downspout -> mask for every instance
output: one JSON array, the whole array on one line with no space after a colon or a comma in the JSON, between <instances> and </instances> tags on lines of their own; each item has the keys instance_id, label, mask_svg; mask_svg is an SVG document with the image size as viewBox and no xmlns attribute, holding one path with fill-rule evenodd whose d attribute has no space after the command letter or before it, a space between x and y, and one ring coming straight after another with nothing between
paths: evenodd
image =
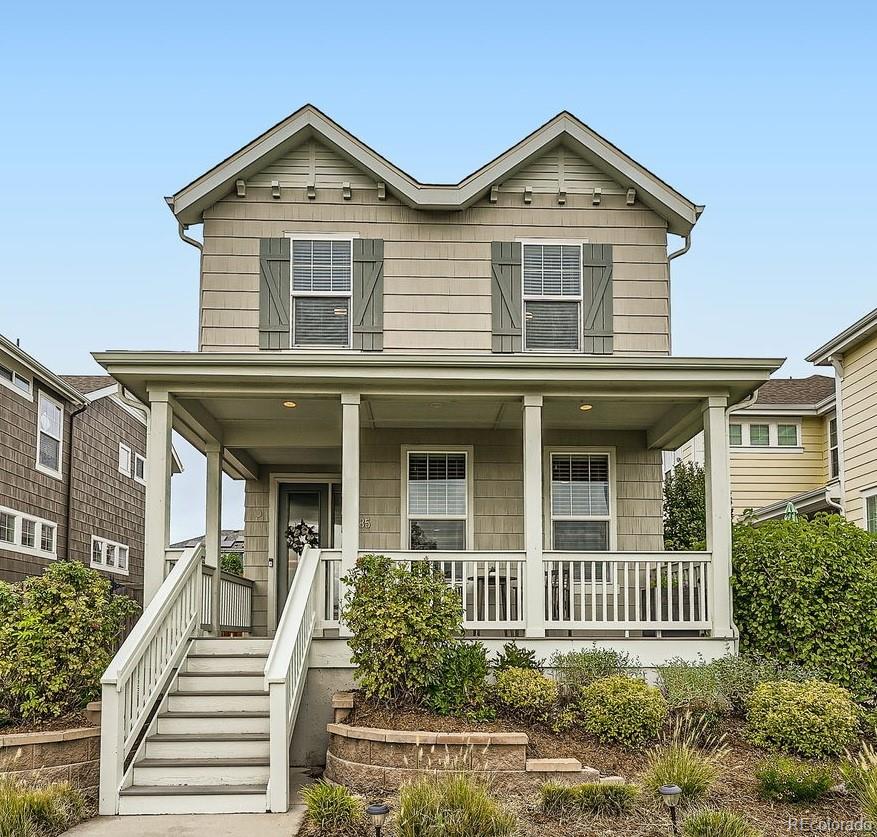
<instances>
[{"instance_id":1,"label":"downspout","mask_svg":"<svg viewBox=\"0 0 877 837\"><path fill-rule=\"evenodd\" d=\"M66 531L66 560L72 560L71 546L72 538L72 483L73 463L75 451L74 440L74 418L87 409L88 402L69 413L69 451L66 472L66 486L65 509Z\"/></svg>"},{"instance_id":2,"label":"downspout","mask_svg":"<svg viewBox=\"0 0 877 837\"><path fill-rule=\"evenodd\" d=\"M679 249L673 252L668 255L668 349L668 353L672 355L672 303L670 262L688 253L691 247L691 242L692 234L690 229L683 238L683 246ZM695 207L695 224L706 207L699 205Z\"/></svg>"},{"instance_id":3,"label":"downspout","mask_svg":"<svg viewBox=\"0 0 877 837\"><path fill-rule=\"evenodd\" d=\"M839 509L841 514L845 516L845 501L846 497L845 484L845 451L844 447L842 389L844 376L843 355L836 356L832 355L828 358L835 372L835 407L838 447L838 479L840 490L840 501L839 505L828 499L829 504Z\"/></svg>"},{"instance_id":4,"label":"downspout","mask_svg":"<svg viewBox=\"0 0 877 837\"><path fill-rule=\"evenodd\" d=\"M185 233L189 226L184 224L177 217L178 231L179 238L184 242L196 248L199 252L199 299L198 314L199 320L197 325L198 343L198 350L201 351L201 302L203 295L203 243ZM177 218L174 209L174 202L172 197L165 197L165 202Z\"/></svg>"}]
</instances>

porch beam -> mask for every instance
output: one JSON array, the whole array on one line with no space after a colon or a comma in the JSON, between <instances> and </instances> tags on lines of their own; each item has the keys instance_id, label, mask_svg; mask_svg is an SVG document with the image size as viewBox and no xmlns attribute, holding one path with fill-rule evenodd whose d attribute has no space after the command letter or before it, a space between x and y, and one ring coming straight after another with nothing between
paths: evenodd
<instances>
[{"instance_id":1,"label":"porch beam","mask_svg":"<svg viewBox=\"0 0 877 837\"><path fill-rule=\"evenodd\" d=\"M524 481L524 534L526 558L525 581L525 594L526 636L531 637L545 637L543 544L542 415L543 397L539 395L524 395L523 400L523 459Z\"/></svg>"},{"instance_id":2,"label":"porch beam","mask_svg":"<svg viewBox=\"0 0 877 837\"><path fill-rule=\"evenodd\" d=\"M149 414L147 434L146 488L144 538L144 576L143 587L144 607L152 600L164 580L165 552L169 544L170 528L172 444L173 411L170 397L166 391L149 391Z\"/></svg>"},{"instance_id":3,"label":"porch beam","mask_svg":"<svg viewBox=\"0 0 877 837\"><path fill-rule=\"evenodd\" d=\"M647 432L647 446L651 449L665 450L677 447L680 439L687 440L701 429L702 411L700 404L695 403L675 406L667 411Z\"/></svg>"},{"instance_id":4,"label":"porch beam","mask_svg":"<svg viewBox=\"0 0 877 837\"><path fill-rule=\"evenodd\" d=\"M214 567L211 589L211 631L217 637L220 633L220 596L221 558L220 554L221 538L222 474L223 449L221 444L209 441L206 452L206 499L205 554L207 567Z\"/></svg>"},{"instance_id":5,"label":"porch beam","mask_svg":"<svg viewBox=\"0 0 877 837\"><path fill-rule=\"evenodd\" d=\"M730 582L731 570L731 501L726 409L728 400L721 398L712 398L704 402L703 412L705 467L706 532L707 548L712 554L711 615L712 637L729 638L734 636Z\"/></svg>"},{"instance_id":6,"label":"porch beam","mask_svg":"<svg viewBox=\"0 0 877 837\"><path fill-rule=\"evenodd\" d=\"M360 395L356 393L343 393L341 397L342 421L342 521L341 556L341 576L344 576L355 567L359 550L360 483ZM347 629L342 625L342 634L349 635Z\"/></svg>"},{"instance_id":7,"label":"porch beam","mask_svg":"<svg viewBox=\"0 0 877 837\"><path fill-rule=\"evenodd\" d=\"M245 450L238 448L232 448L226 447L224 450L224 462L235 472L231 476L246 480L258 480L260 477L260 466L252 456Z\"/></svg>"}]
</instances>

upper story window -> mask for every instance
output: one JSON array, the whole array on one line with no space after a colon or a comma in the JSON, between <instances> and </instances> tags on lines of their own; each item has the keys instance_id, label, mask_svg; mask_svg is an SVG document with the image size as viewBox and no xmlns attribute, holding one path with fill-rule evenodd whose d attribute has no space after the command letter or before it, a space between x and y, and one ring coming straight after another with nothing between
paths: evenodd
<instances>
[{"instance_id":1,"label":"upper story window","mask_svg":"<svg viewBox=\"0 0 877 837\"><path fill-rule=\"evenodd\" d=\"M407 515L409 548L413 550L465 550L467 546L469 478L469 455L467 451L409 451L407 455Z\"/></svg>"},{"instance_id":2,"label":"upper story window","mask_svg":"<svg viewBox=\"0 0 877 837\"><path fill-rule=\"evenodd\" d=\"M16 392L29 400L32 399L32 383L30 379L21 375L9 368L4 364L0 364L0 383L10 389Z\"/></svg>"},{"instance_id":3,"label":"upper story window","mask_svg":"<svg viewBox=\"0 0 877 837\"><path fill-rule=\"evenodd\" d=\"M523 278L524 346L526 350L576 352L581 350L582 322L582 253L580 244L523 243Z\"/></svg>"},{"instance_id":4,"label":"upper story window","mask_svg":"<svg viewBox=\"0 0 877 837\"><path fill-rule=\"evenodd\" d=\"M132 454L131 448L121 442L119 445L118 462L118 471L125 476L131 476Z\"/></svg>"},{"instance_id":5,"label":"upper story window","mask_svg":"<svg viewBox=\"0 0 877 837\"><path fill-rule=\"evenodd\" d=\"M771 422L753 421L729 423L729 443L731 447L768 448L768 449L793 448L798 449L801 445L801 431L800 424L796 422Z\"/></svg>"},{"instance_id":6,"label":"upper story window","mask_svg":"<svg viewBox=\"0 0 877 837\"><path fill-rule=\"evenodd\" d=\"M38 408L37 444L36 469L42 472L60 479L61 475L62 448L63 444L63 406L45 393L40 391Z\"/></svg>"},{"instance_id":7,"label":"upper story window","mask_svg":"<svg viewBox=\"0 0 877 837\"><path fill-rule=\"evenodd\" d=\"M348 348L351 343L352 240L348 239L293 239L291 249L291 299L292 315L290 319L292 332L291 339L293 347L331 348Z\"/></svg>"},{"instance_id":8,"label":"upper story window","mask_svg":"<svg viewBox=\"0 0 877 837\"><path fill-rule=\"evenodd\" d=\"M133 476L136 482L145 485L145 476L146 458L136 452L134 455L134 465Z\"/></svg>"},{"instance_id":9,"label":"upper story window","mask_svg":"<svg viewBox=\"0 0 877 837\"><path fill-rule=\"evenodd\" d=\"M840 469L839 446L837 416L829 418L828 429L829 455L829 478L833 480L838 478L840 474Z\"/></svg>"}]
</instances>

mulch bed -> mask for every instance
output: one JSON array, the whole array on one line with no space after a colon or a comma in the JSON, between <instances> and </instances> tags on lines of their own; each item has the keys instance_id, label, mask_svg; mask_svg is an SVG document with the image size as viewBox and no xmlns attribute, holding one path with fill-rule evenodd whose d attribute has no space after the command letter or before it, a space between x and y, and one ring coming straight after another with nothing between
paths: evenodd
<instances>
[{"instance_id":1,"label":"mulch bed","mask_svg":"<svg viewBox=\"0 0 877 837\"><path fill-rule=\"evenodd\" d=\"M0 725L0 737L6 735L39 732L48 732L95 726L86 716L83 712L74 712L62 716L41 721L16 722L6 725Z\"/></svg>"},{"instance_id":2,"label":"mulch bed","mask_svg":"<svg viewBox=\"0 0 877 837\"><path fill-rule=\"evenodd\" d=\"M726 741L727 751L722 759L718 778L703 804L709 807L729 808L742 815L769 837L793 833L829 831L827 827L819 829L815 822L858 821L860 813L853 799L843 794L831 793L816 803L791 804L767 802L759 799L755 772L756 766L768 755L743 740L741 723L732 721L727 730ZM448 732L480 731L485 732L525 732L530 736L529 757L573 757L607 775L620 775L635 783L644 769L649 747L633 750L599 742L587 734L575 730L558 734L540 728L525 728L521 724L502 720L484 723L472 723L453 718L438 716L419 708L386 708L363 702L357 696L354 711L348 723L368 727ZM527 837L667 837L669 824L668 813L659 802L643 797L632 813L620 817L604 818L585 817L562 821L542 813L532 792L522 792L517 798L504 800L518 812ZM814 826L790 827L790 820L809 820Z\"/></svg>"}]
</instances>

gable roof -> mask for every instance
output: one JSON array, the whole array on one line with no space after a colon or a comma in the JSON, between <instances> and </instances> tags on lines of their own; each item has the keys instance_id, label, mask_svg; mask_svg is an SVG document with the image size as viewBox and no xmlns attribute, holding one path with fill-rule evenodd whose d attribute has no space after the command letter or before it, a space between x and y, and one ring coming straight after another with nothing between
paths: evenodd
<instances>
[{"instance_id":1,"label":"gable roof","mask_svg":"<svg viewBox=\"0 0 877 837\"><path fill-rule=\"evenodd\" d=\"M831 355L841 355L877 332L877 309L874 309L859 320L841 332L806 358L807 361L822 366L831 364Z\"/></svg>"},{"instance_id":2,"label":"gable roof","mask_svg":"<svg viewBox=\"0 0 877 837\"><path fill-rule=\"evenodd\" d=\"M114 379L108 375L63 375L59 376L81 393L87 395L94 392L115 384Z\"/></svg>"},{"instance_id":3,"label":"gable roof","mask_svg":"<svg viewBox=\"0 0 877 837\"><path fill-rule=\"evenodd\" d=\"M790 404L815 406L826 399L835 395L835 378L828 376L815 374L805 378L772 378L767 381L759 388L756 402L757 406L768 405L786 405Z\"/></svg>"},{"instance_id":4,"label":"gable roof","mask_svg":"<svg viewBox=\"0 0 877 837\"><path fill-rule=\"evenodd\" d=\"M35 376L53 388L56 392L75 404L84 405L86 401L81 392L67 382L64 377L55 374L16 344L0 334L0 355L4 354L15 360L27 369Z\"/></svg>"},{"instance_id":5,"label":"gable roof","mask_svg":"<svg viewBox=\"0 0 877 837\"><path fill-rule=\"evenodd\" d=\"M245 543L244 530L234 529L221 529L220 550L224 552L227 551L243 551ZM206 535L201 535L171 544L169 548L176 549L183 549L201 545L205 543Z\"/></svg>"},{"instance_id":6,"label":"gable roof","mask_svg":"<svg viewBox=\"0 0 877 837\"><path fill-rule=\"evenodd\" d=\"M637 189L637 198L667 221L670 233L688 235L704 208L695 204L567 111L561 112L522 140L456 184L421 183L372 149L312 105L307 104L165 200L183 225L201 223L204 210L231 191L236 180L255 173L301 142L314 136L382 182L410 207L428 210L463 210L478 200L495 184L502 181L548 149L562 142L595 163L622 186Z\"/></svg>"}]
</instances>

